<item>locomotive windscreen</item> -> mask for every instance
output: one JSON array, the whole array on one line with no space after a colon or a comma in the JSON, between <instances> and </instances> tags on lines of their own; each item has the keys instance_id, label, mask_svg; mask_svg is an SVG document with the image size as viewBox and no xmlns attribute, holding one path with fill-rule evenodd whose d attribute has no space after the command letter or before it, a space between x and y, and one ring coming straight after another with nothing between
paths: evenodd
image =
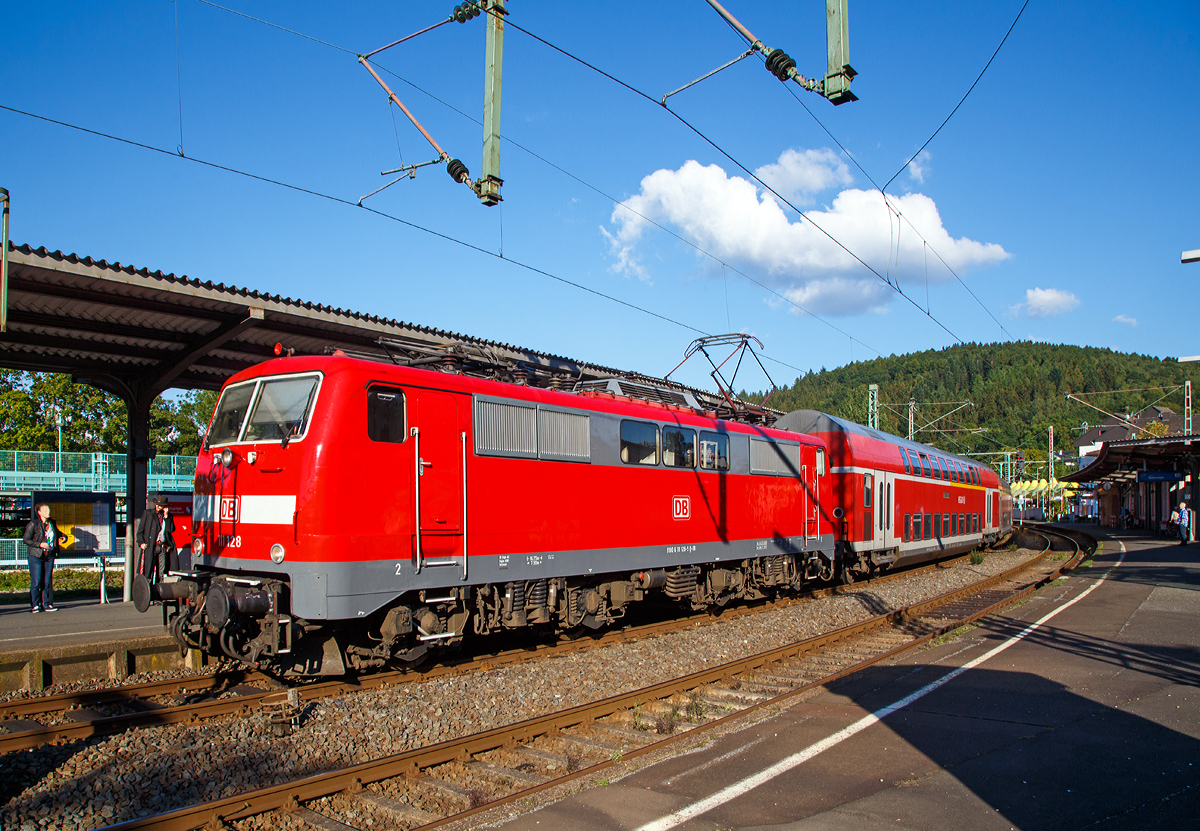
<instances>
[{"instance_id":1,"label":"locomotive windscreen","mask_svg":"<svg viewBox=\"0 0 1200 831\"><path fill-rule=\"evenodd\" d=\"M208 441L209 446L242 441L279 441L286 437L298 437L306 427L320 379L316 374L259 380L237 385L226 389L217 407Z\"/></svg>"}]
</instances>

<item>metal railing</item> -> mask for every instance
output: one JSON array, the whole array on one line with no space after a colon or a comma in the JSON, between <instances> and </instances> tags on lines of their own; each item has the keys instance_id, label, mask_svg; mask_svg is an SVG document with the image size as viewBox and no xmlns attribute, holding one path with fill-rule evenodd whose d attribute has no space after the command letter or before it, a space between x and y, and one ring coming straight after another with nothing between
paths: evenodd
<instances>
[{"instance_id":1,"label":"metal railing","mask_svg":"<svg viewBox=\"0 0 1200 831\"><path fill-rule=\"evenodd\" d=\"M69 556L75 552L66 552L61 556L55 558L55 567L87 567L99 569L103 558L107 568L122 568L124 563L124 537L116 539L116 549L114 553L101 555ZM16 538L0 539L0 570L27 569L28 565L27 551L23 540Z\"/></svg>"},{"instance_id":2,"label":"metal railing","mask_svg":"<svg viewBox=\"0 0 1200 831\"><path fill-rule=\"evenodd\" d=\"M128 458L123 454L54 452L44 451L0 450L0 490L12 491L59 490L65 491L124 492ZM195 456L159 456L149 461L148 469L148 487L150 491L191 491L197 461Z\"/></svg>"}]
</instances>

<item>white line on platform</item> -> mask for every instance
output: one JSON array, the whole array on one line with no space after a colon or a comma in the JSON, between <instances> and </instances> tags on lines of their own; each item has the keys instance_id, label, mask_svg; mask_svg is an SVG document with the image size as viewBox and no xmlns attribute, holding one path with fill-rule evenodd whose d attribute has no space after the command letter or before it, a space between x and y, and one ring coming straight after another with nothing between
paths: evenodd
<instances>
[{"instance_id":1,"label":"white line on platform","mask_svg":"<svg viewBox=\"0 0 1200 831\"><path fill-rule=\"evenodd\" d=\"M0 639L0 643L13 643L23 641L43 640L49 638L77 637L82 633L74 632L67 633L43 634L28 637ZM123 632L150 629L155 630L157 634L164 634L162 626L157 624L152 626L148 625L144 626L117 628L104 628L104 633L117 632Z\"/></svg>"},{"instance_id":2,"label":"white line on platform","mask_svg":"<svg viewBox=\"0 0 1200 831\"><path fill-rule=\"evenodd\" d=\"M666 831L720 806L789 771L880 721L887 716L938 689L965 672L978 666L1021 640L1061 612L1083 599L1104 582L1102 577L1082 593L1028 626L1019 633L993 649L900 700L882 708L824 739L747 778L743 779L704 799L658 820L640 826L636 831ZM1113 569L1123 562L1125 551L1122 543L1122 553Z\"/></svg>"}]
</instances>

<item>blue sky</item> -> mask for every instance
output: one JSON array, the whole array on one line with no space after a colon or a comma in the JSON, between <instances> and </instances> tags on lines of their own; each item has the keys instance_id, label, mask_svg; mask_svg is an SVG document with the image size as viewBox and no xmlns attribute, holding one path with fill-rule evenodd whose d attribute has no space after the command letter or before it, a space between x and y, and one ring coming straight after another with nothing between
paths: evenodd
<instances>
[{"instance_id":1,"label":"blue sky","mask_svg":"<svg viewBox=\"0 0 1200 831\"><path fill-rule=\"evenodd\" d=\"M434 165L365 202L374 209L487 252L345 205L0 110L0 185L11 190L13 241L302 298L656 375L673 368L696 332L543 276L533 267L708 333L743 331L762 339L767 368L780 385L804 371L955 343L1030 338L1166 356L1200 354L1188 309L1200 301L1200 266L1179 264L1181 250L1200 247L1196 191L1200 175L1200 6L1193 2L1134 4L1032 0L979 85L922 155L888 187L897 221L860 167L880 185L897 173L960 101L1020 10L1023 2L901 4L855 0L850 7L850 46L858 101L837 107L795 86L795 96L751 58L669 100L680 117L810 215L850 251L903 289L907 300L752 181L736 164L663 109L511 27L505 37L503 102L502 207L488 208ZM24 3L7 10L0 104L353 201L384 183L380 171L434 158L434 152L351 55L193 0L120 3ZM741 53L745 45L703 0L592 5L510 0L510 20L656 99ZM386 81L447 151L479 172L485 31L483 19L449 24L377 56ZM329 3L231 0L222 4L361 54L444 18L452 3ZM787 50L805 76L825 73L824 2L769 3L728 0L726 7L766 44ZM710 388L702 368L688 366L680 379ZM762 389L766 379L744 369L738 385ZM951 264L978 302L937 259Z\"/></svg>"}]
</instances>

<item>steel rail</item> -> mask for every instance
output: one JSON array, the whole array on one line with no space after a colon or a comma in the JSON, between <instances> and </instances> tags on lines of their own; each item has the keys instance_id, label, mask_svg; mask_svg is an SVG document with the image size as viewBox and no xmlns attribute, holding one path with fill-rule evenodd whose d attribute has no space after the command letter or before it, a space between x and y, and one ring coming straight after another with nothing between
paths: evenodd
<instances>
[{"instance_id":1,"label":"steel rail","mask_svg":"<svg viewBox=\"0 0 1200 831\"><path fill-rule=\"evenodd\" d=\"M104 831L126 831L151 827L168 831L191 831L211 823L235 821L273 810L295 808L302 802L361 789L364 785L421 771L447 762L467 760L473 756L596 721L650 700L664 698L826 647L889 626L902 626L932 609L990 589L1043 562L1053 551L1047 531L1034 532L1048 540L1044 550L1026 562L969 586L817 636L609 698L464 737L198 805L109 825ZM624 760L660 749L684 736L691 736L830 682L917 647L977 619L1012 604L1052 580L1082 559L1082 549L1073 541L1077 553L1062 566L1008 596L912 640L789 691L674 736L620 754ZM424 830L476 814L605 769L617 763L610 759L421 826Z\"/></svg>"},{"instance_id":2,"label":"steel rail","mask_svg":"<svg viewBox=\"0 0 1200 831\"><path fill-rule=\"evenodd\" d=\"M393 684L412 683L546 657L554 654L611 645L702 625L785 608L845 591L842 585L805 590L802 595L765 601L750 601L739 607L722 609L716 614L706 611L666 620L606 631L597 638L563 639L555 643L478 654L421 669L402 669L375 673L345 681L319 682L300 687L305 700ZM147 698L218 690L225 684L244 684L268 682L275 680L261 672L238 670L232 673L207 675L14 700L0 703L0 719L113 704L136 705ZM120 732L118 720L126 716L110 716L100 731L88 732L87 726L96 721L82 721L9 734L0 734L0 752ZM863 580L853 585L863 586L911 577L930 571L953 567L970 557L963 555ZM155 708L156 724L175 723L224 714L220 711L191 715L199 703ZM246 705L278 690L265 690L260 694L251 694L225 700ZM128 726L144 725L144 719ZM306 690L319 692L307 697Z\"/></svg>"}]
</instances>

